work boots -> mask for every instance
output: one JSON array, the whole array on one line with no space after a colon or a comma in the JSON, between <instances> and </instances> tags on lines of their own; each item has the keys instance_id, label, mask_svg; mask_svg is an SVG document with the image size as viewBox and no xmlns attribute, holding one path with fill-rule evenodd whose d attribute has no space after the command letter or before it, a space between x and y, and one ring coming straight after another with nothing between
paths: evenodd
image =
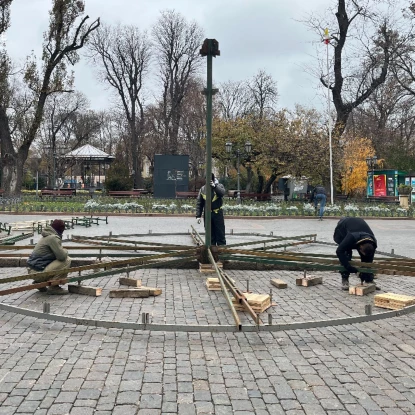
<instances>
[{"instance_id":1,"label":"work boots","mask_svg":"<svg viewBox=\"0 0 415 415\"><path fill-rule=\"evenodd\" d=\"M342 290L347 291L349 290L349 278L345 276L342 275Z\"/></svg>"},{"instance_id":2,"label":"work boots","mask_svg":"<svg viewBox=\"0 0 415 415\"><path fill-rule=\"evenodd\" d=\"M69 294L69 291L64 289L61 287L57 285L53 286L51 286L47 288L47 294L50 295L65 295Z\"/></svg>"}]
</instances>

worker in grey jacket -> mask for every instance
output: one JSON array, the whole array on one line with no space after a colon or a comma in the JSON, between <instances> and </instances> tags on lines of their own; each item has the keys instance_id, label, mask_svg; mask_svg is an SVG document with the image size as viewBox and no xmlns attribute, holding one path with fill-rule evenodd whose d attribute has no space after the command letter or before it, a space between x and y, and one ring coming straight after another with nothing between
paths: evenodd
<instances>
[{"instance_id":1,"label":"worker in grey jacket","mask_svg":"<svg viewBox=\"0 0 415 415\"><path fill-rule=\"evenodd\" d=\"M46 225L42 232L42 238L39 240L27 261L28 270L29 274L40 272L45 272L56 271L56 274L52 277L36 279L33 283L37 283L55 279L65 278L68 272L57 272L69 268L71 263L67 250L62 247L62 235L65 229L65 223L61 220L55 218L50 225ZM68 291L63 289L58 285L41 288L38 290L51 295L57 295L68 294Z\"/></svg>"},{"instance_id":2,"label":"worker in grey jacket","mask_svg":"<svg viewBox=\"0 0 415 415\"><path fill-rule=\"evenodd\" d=\"M211 189L211 246L220 245L226 245L224 216L222 207L223 203L223 197L225 194L225 189L223 185L218 182L213 173L212 174L212 179L210 183ZM196 218L199 224L201 221L201 217L204 212L206 199L206 185L203 185L199 192L196 203Z\"/></svg>"}]
</instances>

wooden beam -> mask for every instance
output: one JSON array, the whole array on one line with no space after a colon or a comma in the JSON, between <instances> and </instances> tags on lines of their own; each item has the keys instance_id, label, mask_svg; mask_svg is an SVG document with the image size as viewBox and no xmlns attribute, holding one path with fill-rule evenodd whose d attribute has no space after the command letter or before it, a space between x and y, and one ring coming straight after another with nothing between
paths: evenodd
<instances>
[{"instance_id":1,"label":"wooden beam","mask_svg":"<svg viewBox=\"0 0 415 415\"><path fill-rule=\"evenodd\" d=\"M68 292L83 295L94 296L96 297L101 296L102 292L102 288L98 287L86 286L74 284L69 284L68 287Z\"/></svg>"},{"instance_id":2,"label":"wooden beam","mask_svg":"<svg viewBox=\"0 0 415 415\"><path fill-rule=\"evenodd\" d=\"M280 279L274 279L270 280L271 284L276 287L280 289L283 289L287 288L287 283L284 281Z\"/></svg>"},{"instance_id":3,"label":"wooden beam","mask_svg":"<svg viewBox=\"0 0 415 415\"><path fill-rule=\"evenodd\" d=\"M111 290L109 294L110 299L111 298L146 298L150 296L150 291L147 289L136 288L138 289L121 289Z\"/></svg>"},{"instance_id":4,"label":"wooden beam","mask_svg":"<svg viewBox=\"0 0 415 415\"><path fill-rule=\"evenodd\" d=\"M130 278L126 278L120 277L119 279L119 283L120 285L124 285L136 287L141 287L142 285L142 281L137 279Z\"/></svg>"}]
</instances>

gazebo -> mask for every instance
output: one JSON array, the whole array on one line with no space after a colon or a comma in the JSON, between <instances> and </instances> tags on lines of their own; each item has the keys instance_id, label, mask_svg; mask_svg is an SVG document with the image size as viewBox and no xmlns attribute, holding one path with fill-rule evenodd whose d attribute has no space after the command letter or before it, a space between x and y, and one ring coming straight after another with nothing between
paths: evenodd
<instances>
[{"instance_id":1,"label":"gazebo","mask_svg":"<svg viewBox=\"0 0 415 415\"><path fill-rule=\"evenodd\" d=\"M115 158L115 157L89 144L87 144L66 154L62 157L71 165L71 179L69 187L77 187L76 179L74 181L73 170L73 166L80 166L80 174L82 181L78 187L81 187L93 189L102 189L102 178L105 178L106 170L109 165Z\"/></svg>"}]
</instances>

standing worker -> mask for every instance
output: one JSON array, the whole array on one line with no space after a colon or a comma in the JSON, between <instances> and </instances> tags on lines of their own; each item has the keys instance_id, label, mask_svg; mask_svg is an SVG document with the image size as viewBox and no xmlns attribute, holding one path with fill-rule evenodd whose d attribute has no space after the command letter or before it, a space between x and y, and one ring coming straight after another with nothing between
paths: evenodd
<instances>
[{"instance_id":1,"label":"standing worker","mask_svg":"<svg viewBox=\"0 0 415 415\"><path fill-rule=\"evenodd\" d=\"M226 245L224 216L222 207L223 203L223 197L225 194L225 189L223 185L218 182L213 173L212 174L212 179L210 183L211 189L211 246L220 245ZM206 199L206 185L203 185L199 192L196 203L196 218L199 224L201 222L202 212L204 214Z\"/></svg>"},{"instance_id":2,"label":"standing worker","mask_svg":"<svg viewBox=\"0 0 415 415\"><path fill-rule=\"evenodd\" d=\"M324 213L326 201L326 194L327 194L324 186L320 184L316 185L312 193L312 197L311 201L314 201L314 204L316 212L317 213L318 204L320 204L319 215L319 220L322 220Z\"/></svg>"},{"instance_id":3,"label":"standing worker","mask_svg":"<svg viewBox=\"0 0 415 415\"><path fill-rule=\"evenodd\" d=\"M65 223L61 220L55 218L50 225L46 225L42 232L42 238L39 240L27 261L28 270L29 274L40 272L44 272L57 271L53 277L49 277L33 281L34 284L41 282L64 278L66 278L67 272L58 272L69 269L71 263L71 259L68 255L67 250L62 247L62 235L65 229ZM58 285L52 285L54 286L39 288L39 291L44 292L50 295L59 295L70 294Z\"/></svg>"},{"instance_id":4,"label":"standing worker","mask_svg":"<svg viewBox=\"0 0 415 415\"><path fill-rule=\"evenodd\" d=\"M339 221L335 229L333 238L338 245L336 252L337 257L339 258L340 262L346 270L340 272L342 277L342 290L349 290L349 277L350 273L358 273L358 270L350 264L352 257L352 250L356 249L360 256L361 262L372 263L374 258L375 253L377 246L377 241L371 229L363 219L354 217L345 217ZM360 272L359 275L361 282L372 283L374 278L373 273L364 273Z\"/></svg>"}]
</instances>

